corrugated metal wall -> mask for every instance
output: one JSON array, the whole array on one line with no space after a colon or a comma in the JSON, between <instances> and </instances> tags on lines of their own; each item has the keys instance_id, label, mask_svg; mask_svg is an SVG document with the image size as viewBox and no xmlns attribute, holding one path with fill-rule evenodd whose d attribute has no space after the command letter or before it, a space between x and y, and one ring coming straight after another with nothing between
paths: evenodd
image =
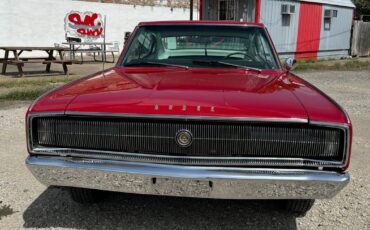
<instances>
[{"instance_id":1,"label":"corrugated metal wall","mask_svg":"<svg viewBox=\"0 0 370 230\"><path fill-rule=\"evenodd\" d=\"M295 52L296 46L299 16L299 2L295 1L269 0L261 0L261 11L260 22L264 23L268 30L279 53L283 55L286 54L291 56ZM290 4L295 5L296 13L290 16L290 26L283 26L283 22L282 18L281 9L282 4Z\"/></svg>"},{"instance_id":2,"label":"corrugated metal wall","mask_svg":"<svg viewBox=\"0 0 370 230\"><path fill-rule=\"evenodd\" d=\"M298 31L303 31L307 30L314 25L312 25L310 18L314 17L322 23L318 29L320 30L320 40L317 55L314 51L310 57L329 58L335 57L336 58L347 56L350 45L351 29L353 14L353 9L351 8L341 7L329 5L322 5L322 11L316 15L312 12L308 15L300 15L300 4L298 1L282 0L261 0L261 22L265 24L269 31L277 49L277 50L281 57L293 56L296 51L296 48L304 48L305 44L296 44L298 43L307 42L311 39L309 35L307 38L298 36ZM281 8L282 4L292 4L296 6L296 13L291 16L290 26L283 26L283 20L281 12ZM323 25L324 21L324 10L327 9L338 10L338 17L332 18L331 29L329 30L325 30ZM309 17L304 23L299 26L300 16ZM316 5L314 3L302 2L302 4ZM306 36L305 33L301 33L300 36ZM315 27L319 25L315 22Z\"/></svg>"},{"instance_id":3,"label":"corrugated metal wall","mask_svg":"<svg viewBox=\"0 0 370 230\"><path fill-rule=\"evenodd\" d=\"M323 15L325 10L338 10L337 17L331 17L331 26L330 30L325 30L324 23L322 26L321 31L320 42L320 46L318 56L323 58L325 57L329 58L331 57L335 57L339 55L344 56L348 55L350 48L350 44L351 32L353 13L353 9L349 8L331 6L327 5L323 5L322 14ZM321 18L323 24L324 18L323 17Z\"/></svg>"},{"instance_id":4,"label":"corrugated metal wall","mask_svg":"<svg viewBox=\"0 0 370 230\"><path fill-rule=\"evenodd\" d=\"M261 0L260 22L264 23L268 30L271 36L279 54L283 58L289 56L306 57L303 55L296 55L297 48L301 51L307 51L308 56L314 58L339 58L347 55L350 48L351 28L353 16L353 8L342 7L331 5L303 2L301 3L309 6L305 8L309 9L311 4L313 8L318 9L318 6L323 9L318 12L307 12L301 15L300 9L301 7L300 2L295 0ZM203 0L203 11L204 19L217 20L217 0ZM290 16L290 24L283 23L283 16L281 13L281 8L283 4L295 5L295 13ZM338 10L337 17L332 18L331 26L330 30L325 30L324 25L324 11L327 9ZM239 0L239 6L242 6L243 1L247 3L252 0ZM311 36L309 32L310 28L315 32L315 36ZM310 46L310 39L316 41L314 46ZM315 25L312 24L312 18L315 18ZM300 21L300 16L305 18ZM318 41L318 36L321 39ZM302 44L307 43L308 45ZM313 26L316 28L311 28Z\"/></svg>"},{"instance_id":5,"label":"corrugated metal wall","mask_svg":"<svg viewBox=\"0 0 370 230\"><path fill-rule=\"evenodd\" d=\"M235 20L239 21L239 20L243 18L243 11L247 11L247 21L252 22L254 21L255 17L255 10L256 4L255 0L239 0L235 1L235 3L236 8L237 7L236 11ZM203 14L203 20L218 20L218 0L203 0L202 4L203 6L202 12Z\"/></svg>"},{"instance_id":6,"label":"corrugated metal wall","mask_svg":"<svg viewBox=\"0 0 370 230\"><path fill-rule=\"evenodd\" d=\"M322 22L322 4L314 4L305 2L301 2L300 7L299 23L298 27L297 40L296 52L295 57L298 58L312 58L317 59L318 53L320 46L320 41Z\"/></svg>"}]
</instances>

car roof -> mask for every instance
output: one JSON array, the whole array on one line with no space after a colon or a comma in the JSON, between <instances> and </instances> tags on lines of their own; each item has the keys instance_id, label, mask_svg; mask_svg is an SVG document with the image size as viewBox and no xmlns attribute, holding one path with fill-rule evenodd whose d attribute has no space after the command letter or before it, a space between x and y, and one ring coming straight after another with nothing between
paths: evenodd
<instances>
[{"instance_id":1,"label":"car roof","mask_svg":"<svg viewBox=\"0 0 370 230\"><path fill-rule=\"evenodd\" d=\"M261 23L248 22L230 21L216 21L198 20L178 20L174 21L155 21L141 22L140 21L139 26L156 25L233 25L248 26L252 26L263 27L265 26Z\"/></svg>"}]
</instances>

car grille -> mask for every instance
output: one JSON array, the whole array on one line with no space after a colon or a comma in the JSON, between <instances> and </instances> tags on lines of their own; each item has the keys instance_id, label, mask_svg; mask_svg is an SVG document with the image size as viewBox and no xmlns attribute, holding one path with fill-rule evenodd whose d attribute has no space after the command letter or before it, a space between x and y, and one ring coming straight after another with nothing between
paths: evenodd
<instances>
[{"instance_id":1,"label":"car grille","mask_svg":"<svg viewBox=\"0 0 370 230\"><path fill-rule=\"evenodd\" d=\"M345 134L342 129L316 126L305 124L273 123L243 122L220 122L204 121L145 119L121 118L104 118L64 117L38 117L33 120L32 141L34 146L69 148L73 148L85 150L94 150L144 154L148 155L212 157L219 158L227 157L282 158L301 158L334 161L339 161L343 160ZM181 130L187 130L192 134L193 140L191 145L187 147L181 147L176 142L176 134Z\"/></svg>"}]
</instances>

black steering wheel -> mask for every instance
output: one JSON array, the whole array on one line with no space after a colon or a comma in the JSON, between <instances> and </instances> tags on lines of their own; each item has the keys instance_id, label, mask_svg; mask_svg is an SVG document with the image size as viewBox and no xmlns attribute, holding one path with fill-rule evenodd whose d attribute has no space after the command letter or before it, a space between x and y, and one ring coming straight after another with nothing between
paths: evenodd
<instances>
[{"instance_id":1,"label":"black steering wheel","mask_svg":"<svg viewBox=\"0 0 370 230\"><path fill-rule=\"evenodd\" d=\"M253 59L255 58L249 55L245 52L233 52L235 53L231 53L224 57L223 58L223 59L227 59L231 57L231 56L238 55L243 55L245 59L246 56L247 57L252 60L255 61L257 60Z\"/></svg>"}]
</instances>

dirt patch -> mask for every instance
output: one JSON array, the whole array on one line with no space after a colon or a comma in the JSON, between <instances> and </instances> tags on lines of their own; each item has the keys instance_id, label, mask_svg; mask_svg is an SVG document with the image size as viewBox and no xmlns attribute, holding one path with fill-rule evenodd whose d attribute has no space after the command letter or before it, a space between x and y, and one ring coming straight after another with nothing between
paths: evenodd
<instances>
[{"instance_id":1,"label":"dirt patch","mask_svg":"<svg viewBox=\"0 0 370 230\"><path fill-rule=\"evenodd\" d=\"M26 100L19 100L15 102L14 101L4 100L0 100L0 110L4 110L16 108L21 108L28 107L34 101Z\"/></svg>"}]
</instances>

